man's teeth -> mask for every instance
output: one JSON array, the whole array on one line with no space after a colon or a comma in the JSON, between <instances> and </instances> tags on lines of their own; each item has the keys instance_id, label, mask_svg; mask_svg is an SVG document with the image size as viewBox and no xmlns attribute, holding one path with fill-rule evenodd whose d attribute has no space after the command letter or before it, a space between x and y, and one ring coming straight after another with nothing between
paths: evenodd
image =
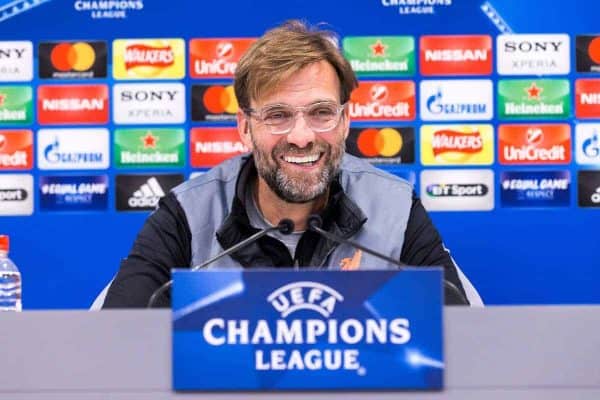
<instances>
[{"instance_id":1,"label":"man's teeth","mask_svg":"<svg viewBox=\"0 0 600 400\"><path fill-rule=\"evenodd\" d=\"M316 162L319 158L319 154L314 154L316 155L310 155L302 157L290 157L288 156L284 157L284 161L291 163L309 163Z\"/></svg>"}]
</instances>

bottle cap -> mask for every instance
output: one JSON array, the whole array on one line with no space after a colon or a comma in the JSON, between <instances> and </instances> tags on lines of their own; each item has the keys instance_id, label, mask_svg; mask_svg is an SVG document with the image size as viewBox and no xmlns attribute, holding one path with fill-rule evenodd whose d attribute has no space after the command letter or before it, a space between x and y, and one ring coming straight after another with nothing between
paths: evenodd
<instances>
[{"instance_id":1,"label":"bottle cap","mask_svg":"<svg viewBox=\"0 0 600 400\"><path fill-rule=\"evenodd\" d=\"M0 235L0 251L8 252L9 250L9 236L7 235Z\"/></svg>"}]
</instances>

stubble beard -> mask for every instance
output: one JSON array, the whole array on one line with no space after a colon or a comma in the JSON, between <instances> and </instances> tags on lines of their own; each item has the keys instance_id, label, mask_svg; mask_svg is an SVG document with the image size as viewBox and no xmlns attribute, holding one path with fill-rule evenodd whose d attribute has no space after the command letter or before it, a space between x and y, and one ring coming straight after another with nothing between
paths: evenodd
<instances>
[{"instance_id":1,"label":"stubble beard","mask_svg":"<svg viewBox=\"0 0 600 400\"><path fill-rule=\"evenodd\" d=\"M275 146L269 155L263 150L252 135L255 163L259 176L266 182L269 187L278 197L287 202L300 204L312 201L325 194L333 180L338 175L342 158L345 151L345 143L343 139L333 146L326 142L314 142L305 148L301 149L294 145L282 141ZM302 174L288 174L281 166L283 153L288 156L302 156L316 152L323 154L324 159L323 166L320 170Z\"/></svg>"}]
</instances>

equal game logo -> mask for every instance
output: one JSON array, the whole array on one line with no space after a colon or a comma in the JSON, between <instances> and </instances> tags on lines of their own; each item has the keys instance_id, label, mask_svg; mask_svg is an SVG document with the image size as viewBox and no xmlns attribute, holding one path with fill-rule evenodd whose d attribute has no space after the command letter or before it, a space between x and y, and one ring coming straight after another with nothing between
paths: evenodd
<instances>
[{"instance_id":1,"label":"equal game logo","mask_svg":"<svg viewBox=\"0 0 600 400\"><path fill-rule=\"evenodd\" d=\"M358 76L410 76L415 74L415 43L413 36L361 36L359 37L345 37L342 42L345 56Z\"/></svg>"},{"instance_id":2,"label":"equal game logo","mask_svg":"<svg viewBox=\"0 0 600 400\"><path fill-rule=\"evenodd\" d=\"M105 42L99 41L68 41L64 42L52 42L40 43L38 48L39 68L39 74L40 78L66 79L78 79L105 78L107 75L107 46Z\"/></svg>"},{"instance_id":3,"label":"equal game logo","mask_svg":"<svg viewBox=\"0 0 600 400\"><path fill-rule=\"evenodd\" d=\"M184 123L186 118L185 107L185 86L180 83L160 83L155 84L115 84L113 87L113 118L115 123L120 124L173 124Z\"/></svg>"},{"instance_id":4,"label":"equal game logo","mask_svg":"<svg viewBox=\"0 0 600 400\"><path fill-rule=\"evenodd\" d=\"M201 39L191 39L189 48L190 54L190 76L193 78L205 78L209 79L228 78L233 78L238 62L241 57L256 40L253 38L205 38Z\"/></svg>"},{"instance_id":5,"label":"equal game logo","mask_svg":"<svg viewBox=\"0 0 600 400\"><path fill-rule=\"evenodd\" d=\"M346 151L351 154L368 160L369 162L379 164L409 164L414 162L415 145L414 128L410 127L402 127L393 126L387 127L351 128L346 143Z\"/></svg>"},{"instance_id":6,"label":"equal game logo","mask_svg":"<svg viewBox=\"0 0 600 400\"><path fill-rule=\"evenodd\" d=\"M182 79L185 75L185 45L183 39L118 39L113 42L113 75L115 79Z\"/></svg>"},{"instance_id":7,"label":"equal game logo","mask_svg":"<svg viewBox=\"0 0 600 400\"><path fill-rule=\"evenodd\" d=\"M356 121L409 121L414 120L416 115L415 98L415 85L413 81L360 81L358 88L353 91L351 95L349 107L350 117Z\"/></svg>"},{"instance_id":8,"label":"equal game logo","mask_svg":"<svg viewBox=\"0 0 600 400\"><path fill-rule=\"evenodd\" d=\"M421 171L420 197L424 207L430 211L488 211L494 209L494 174L492 170L478 169L463 170L459 169L447 170L429 170Z\"/></svg>"},{"instance_id":9,"label":"equal game logo","mask_svg":"<svg viewBox=\"0 0 600 400\"><path fill-rule=\"evenodd\" d=\"M38 167L43 170L100 169L107 169L109 166L109 134L107 129L95 128L91 129L42 129L38 131L37 142L37 149Z\"/></svg>"},{"instance_id":10,"label":"equal game logo","mask_svg":"<svg viewBox=\"0 0 600 400\"><path fill-rule=\"evenodd\" d=\"M498 143L499 162L506 165L567 164L571 163L571 137L569 124L523 124L505 125L499 125L498 138Z\"/></svg>"},{"instance_id":11,"label":"equal game logo","mask_svg":"<svg viewBox=\"0 0 600 400\"><path fill-rule=\"evenodd\" d=\"M5 125L18 125L31 124L33 121L33 109L32 90L30 86L0 86L0 126Z\"/></svg>"},{"instance_id":12,"label":"equal game logo","mask_svg":"<svg viewBox=\"0 0 600 400\"><path fill-rule=\"evenodd\" d=\"M158 129L150 128L145 129L118 129L115 131L114 144L114 165L119 168L134 167L183 167L185 163L184 141L184 129L166 128Z\"/></svg>"},{"instance_id":13,"label":"equal game logo","mask_svg":"<svg viewBox=\"0 0 600 400\"><path fill-rule=\"evenodd\" d=\"M108 121L108 112L109 108L108 99L108 89L107 85L40 85L38 88L37 108L38 112L38 123L43 124L106 124Z\"/></svg>"},{"instance_id":14,"label":"equal game logo","mask_svg":"<svg viewBox=\"0 0 600 400\"><path fill-rule=\"evenodd\" d=\"M506 171L501 173L500 177L501 203L503 207L567 207L570 203L570 192L571 180L569 171Z\"/></svg>"},{"instance_id":15,"label":"equal game logo","mask_svg":"<svg viewBox=\"0 0 600 400\"><path fill-rule=\"evenodd\" d=\"M580 35L576 37L576 66L577 72L590 73L595 73L600 72L600 35Z\"/></svg>"},{"instance_id":16,"label":"equal game logo","mask_svg":"<svg viewBox=\"0 0 600 400\"><path fill-rule=\"evenodd\" d=\"M490 120L493 116L493 90L491 80L426 80L420 82L420 107L421 119L428 121L471 120Z\"/></svg>"},{"instance_id":17,"label":"equal game logo","mask_svg":"<svg viewBox=\"0 0 600 400\"><path fill-rule=\"evenodd\" d=\"M192 85L192 91L191 112L193 121L216 122L235 122L238 109L238 105L233 86L229 85L225 86L221 85L210 85L203 84L199 85Z\"/></svg>"},{"instance_id":18,"label":"equal game logo","mask_svg":"<svg viewBox=\"0 0 600 400\"><path fill-rule=\"evenodd\" d=\"M578 164L587 165L600 165L600 124L591 124L585 123L585 124L576 124L576 160Z\"/></svg>"},{"instance_id":19,"label":"equal game logo","mask_svg":"<svg viewBox=\"0 0 600 400\"><path fill-rule=\"evenodd\" d=\"M0 171L7 170L30 170L33 166L33 135L31 130L0 130Z\"/></svg>"},{"instance_id":20,"label":"equal game logo","mask_svg":"<svg viewBox=\"0 0 600 400\"><path fill-rule=\"evenodd\" d=\"M144 175L116 175L116 207L118 211L151 211L155 209L160 199L166 195L172 188L182 183L184 179L182 174L148 174Z\"/></svg>"},{"instance_id":21,"label":"equal game logo","mask_svg":"<svg viewBox=\"0 0 600 400\"><path fill-rule=\"evenodd\" d=\"M33 49L32 42L28 41L0 41L0 82L8 82L31 81L33 77Z\"/></svg>"},{"instance_id":22,"label":"equal game logo","mask_svg":"<svg viewBox=\"0 0 600 400\"><path fill-rule=\"evenodd\" d=\"M213 127L209 128L192 128L191 132L190 141L191 167L210 168L232 157L249 152L249 150L241 141L236 127L224 127L222 128Z\"/></svg>"},{"instance_id":23,"label":"equal game logo","mask_svg":"<svg viewBox=\"0 0 600 400\"><path fill-rule=\"evenodd\" d=\"M596 208L600 207L600 171L584 170L578 172L578 205L581 207L591 207Z\"/></svg>"},{"instance_id":24,"label":"equal game logo","mask_svg":"<svg viewBox=\"0 0 600 400\"><path fill-rule=\"evenodd\" d=\"M33 214L33 208L34 204L33 197L33 176L29 174L0 174L0 215L4 216L25 215L29 215Z\"/></svg>"},{"instance_id":25,"label":"equal game logo","mask_svg":"<svg viewBox=\"0 0 600 400\"><path fill-rule=\"evenodd\" d=\"M500 80L498 84L498 110L499 118L504 119L558 118L567 118L570 114L570 82L566 79L540 79L538 80Z\"/></svg>"},{"instance_id":26,"label":"equal game logo","mask_svg":"<svg viewBox=\"0 0 600 400\"><path fill-rule=\"evenodd\" d=\"M577 118L600 118L600 79L577 79L575 82L575 114Z\"/></svg>"},{"instance_id":27,"label":"equal game logo","mask_svg":"<svg viewBox=\"0 0 600 400\"><path fill-rule=\"evenodd\" d=\"M569 36L565 34L509 34L497 36L497 51L498 55L497 64L498 73L501 75L551 75L568 74L570 71L570 47Z\"/></svg>"},{"instance_id":28,"label":"equal game logo","mask_svg":"<svg viewBox=\"0 0 600 400\"><path fill-rule=\"evenodd\" d=\"M39 180L40 211L102 211L107 209L108 201L108 175L87 175L85 176L41 176Z\"/></svg>"},{"instance_id":29,"label":"equal game logo","mask_svg":"<svg viewBox=\"0 0 600 400\"><path fill-rule=\"evenodd\" d=\"M425 165L489 165L493 163L494 157L494 147L493 126L487 125L423 125L420 132L421 142L421 162Z\"/></svg>"},{"instance_id":30,"label":"equal game logo","mask_svg":"<svg viewBox=\"0 0 600 400\"><path fill-rule=\"evenodd\" d=\"M444 75L488 75L492 73L492 38L488 35L450 35L448 36L422 36L420 39L420 64L421 74L425 76Z\"/></svg>"}]
</instances>

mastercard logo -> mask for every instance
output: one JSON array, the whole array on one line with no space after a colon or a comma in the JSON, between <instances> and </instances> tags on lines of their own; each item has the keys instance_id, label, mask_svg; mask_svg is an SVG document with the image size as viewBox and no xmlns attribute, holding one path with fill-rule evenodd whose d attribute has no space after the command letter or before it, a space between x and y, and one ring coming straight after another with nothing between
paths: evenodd
<instances>
[{"instance_id":1,"label":"mastercard logo","mask_svg":"<svg viewBox=\"0 0 600 400\"><path fill-rule=\"evenodd\" d=\"M96 60L96 54L93 47L89 43L83 42L77 42L75 43L62 43L58 44L51 50L50 57L51 64L56 70L64 72L71 71L77 71L79 72L88 70L93 67L94 63Z\"/></svg>"},{"instance_id":2,"label":"mastercard logo","mask_svg":"<svg viewBox=\"0 0 600 400\"><path fill-rule=\"evenodd\" d=\"M238 110L238 105L233 86L229 85L230 86L212 86L206 89L202 98L204 106L209 113L218 114L224 113L235 114Z\"/></svg>"},{"instance_id":3,"label":"mastercard logo","mask_svg":"<svg viewBox=\"0 0 600 400\"><path fill-rule=\"evenodd\" d=\"M397 155L401 150L403 146L403 138L398 130L391 128L385 128L381 129L369 128L360 132L357 139L357 146L360 153L367 157L375 157L379 156L386 157L392 157Z\"/></svg>"},{"instance_id":4,"label":"mastercard logo","mask_svg":"<svg viewBox=\"0 0 600 400\"><path fill-rule=\"evenodd\" d=\"M595 37L595 38L591 40L588 46L588 54L589 58L597 64L600 64L600 37Z\"/></svg>"}]
</instances>

